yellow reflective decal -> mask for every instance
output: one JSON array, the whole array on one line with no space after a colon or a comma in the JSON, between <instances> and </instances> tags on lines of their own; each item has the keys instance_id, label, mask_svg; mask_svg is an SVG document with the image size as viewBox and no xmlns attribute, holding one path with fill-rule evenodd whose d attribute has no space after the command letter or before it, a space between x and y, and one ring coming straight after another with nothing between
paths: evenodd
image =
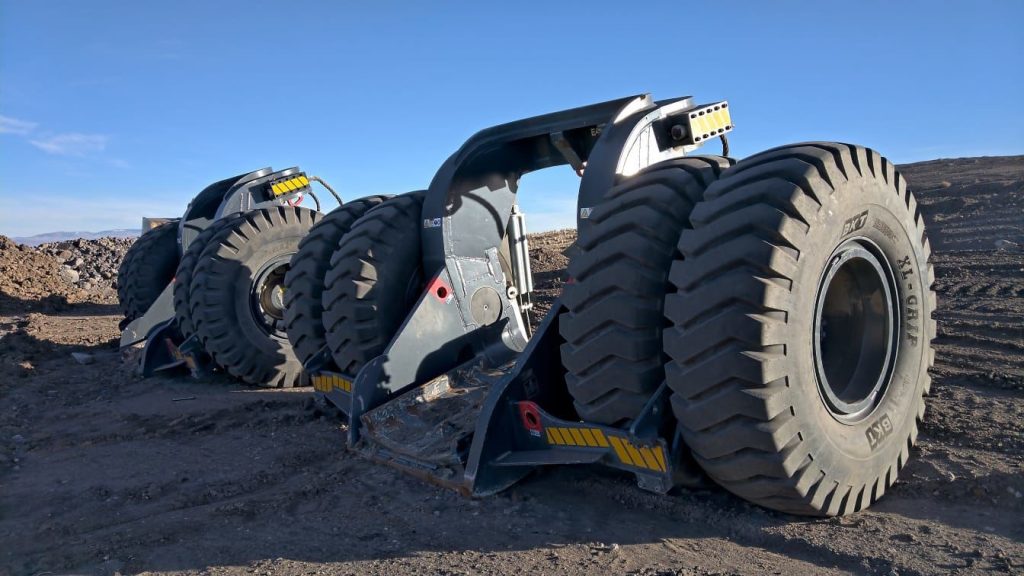
<instances>
[{"instance_id":1,"label":"yellow reflective decal","mask_svg":"<svg viewBox=\"0 0 1024 576\"><path fill-rule=\"evenodd\" d=\"M644 447L639 449L640 453L647 468L654 470L660 470L657 461L654 456L652 448Z\"/></svg>"},{"instance_id":2,"label":"yellow reflective decal","mask_svg":"<svg viewBox=\"0 0 1024 576\"><path fill-rule=\"evenodd\" d=\"M660 445L648 446L638 446L631 443L627 438L613 435L606 435L600 428L574 427L545 427L546 440L549 445L601 448L611 447L619 461L624 464L654 471L667 472L666 459L664 448ZM342 386L348 386L345 390L350 390L351 383L343 379Z\"/></svg>"},{"instance_id":3,"label":"yellow reflective decal","mask_svg":"<svg viewBox=\"0 0 1024 576\"><path fill-rule=\"evenodd\" d=\"M662 446L658 446L652 449L658 465L658 469L663 472L667 471Z\"/></svg>"},{"instance_id":4,"label":"yellow reflective decal","mask_svg":"<svg viewBox=\"0 0 1024 576\"><path fill-rule=\"evenodd\" d=\"M588 446L598 446L595 436L591 429L586 428L582 428L581 431L582 435Z\"/></svg>"},{"instance_id":5,"label":"yellow reflective decal","mask_svg":"<svg viewBox=\"0 0 1024 576\"><path fill-rule=\"evenodd\" d=\"M565 443L558 428L557 427L553 428L548 428L548 429L552 436L555 440L554 443L560 445L564 445Z\"/></svg>"},{"instance_id":6,"label":"yellow reflective decal","mask_svg":"<svg viewBox=\"0 0 1024 576\"><path fill-rule=\"evenodd\" d=\"M570 429L573 439L578 446L587 446L589 445L585 440L581 432L576 428L572 428Z\"/></svg>"},{"instance_id":7,"label":"yellow reflective decal","mask_svg":"<svg viewBox=\"0 0 1024 576\"><path fill-rule=\"evenodd\" d=\"M351 393L352 382L349 380L340 376L331 374L317 374L310 377L315 391L326 393L336 389Z\"/></svg>"},{"instance_id":8,"label":"yellow reflective decal","mask_svg":"<svg viewBox=\"0 0 1024 576\"><path fill-rule=\"evenodd\" d=\"M633 462L633 464L639 467L646 467L642 457L636 447L635 447L629 442L623 439L623 444L630 456Z\"/></svg>"},{"instance_id":9,"label":"yellow reflective decal","mask_svg":"<svg viewBox=\"0 0 1024 576\"><path fill-rule=\"evenodd\" d=\"M620 461L629 465L635 465L625 448L621 439L614 436L610 436L609 439L614 450Z\"/></svg>"},{"instance_id":10,"label":"yellow reflective decal","mask_svg":"<svg viewBox=\"0 0 1024 576\"><path fill-rule=\"evenodd\" d=\"M566 445L575 446L576 444L570 431L568 428L559 428L560 433L561 433Z\"/></svg>"}]
</instances>

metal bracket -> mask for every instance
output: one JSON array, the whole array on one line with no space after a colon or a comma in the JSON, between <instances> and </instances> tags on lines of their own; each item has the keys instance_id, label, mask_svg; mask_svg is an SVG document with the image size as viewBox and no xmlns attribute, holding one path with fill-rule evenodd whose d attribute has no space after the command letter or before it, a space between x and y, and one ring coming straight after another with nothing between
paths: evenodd
<instances>
[{"instance_id":1,"label":"metal bracket","mask_svg":"<svg viewBox=\"0 0 1024 576\"><path fill-rule=\"evenodd\" d=\"M561 131L550 134L550 139L566 161L580 177L582 175L585 168L585 162L579 156L573 148L571 144L566 137L564 132Z\"/></svg>"}]
</instances>

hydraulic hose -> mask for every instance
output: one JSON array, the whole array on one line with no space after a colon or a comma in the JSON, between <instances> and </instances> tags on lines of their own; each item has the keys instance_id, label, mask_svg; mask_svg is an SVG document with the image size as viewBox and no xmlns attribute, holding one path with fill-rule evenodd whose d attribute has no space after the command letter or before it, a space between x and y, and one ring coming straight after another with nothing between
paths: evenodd
<instances>
[{"instance_id":1,"label":"hydraulic hose","mask_svg":"<svg viewBox=\"0 0 1024 576\"><path fill-rule=\"evenodd\" d=\"M337 201L340 207L343 203L341 197L337 194L335 190L321 178L316 176L308 176L308 180L317 182L330 192L330 193ZM318 210L319 208L319 202L318 204Z\"/></svg>"}]
</instances>

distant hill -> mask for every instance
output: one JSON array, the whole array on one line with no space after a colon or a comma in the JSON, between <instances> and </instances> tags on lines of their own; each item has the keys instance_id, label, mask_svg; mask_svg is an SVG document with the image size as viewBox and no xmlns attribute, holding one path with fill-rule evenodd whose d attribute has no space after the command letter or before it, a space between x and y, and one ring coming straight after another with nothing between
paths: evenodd
<instances>
[{"instance_id":1,"label":"distant hill","mask_svg":"<svg viewBox=\"0 0 1024 576\"><path fill-rule=\"evenodd\" d=\"M31 246L36 246L47 243L79 239L84 239L91 240L105 237L126 238L136 237L140 235L139 229L115 229L95 232L72 231L74 232L62 231L44 233L26 237L15 237L11 239L15 242Z\"/></svg>"}]
</instances>

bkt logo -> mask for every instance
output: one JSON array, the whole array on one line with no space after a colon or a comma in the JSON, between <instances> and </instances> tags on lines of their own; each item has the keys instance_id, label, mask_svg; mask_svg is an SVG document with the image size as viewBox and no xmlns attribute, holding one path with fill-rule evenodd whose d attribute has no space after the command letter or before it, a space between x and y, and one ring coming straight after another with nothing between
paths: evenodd
<instances>
[{"instance_id":1,"label":"bkt logo","mask_svg":"<svg viewBox=\"0 0 1024 576\"><path fill-rule=\"evenodd\" d=\"M844 236L863 228L866 223L868 215L868 211L865 211L845 221L842 234Z\"/></svg>"},{"instance_id":2,"label":"bkt logo","mask_svg":"<svg viewBox=\"0 0 1024 576\"><path fill-rule=\"evenodd\" d=\"M874 422L865 432L870 448L873 452L893 431L893 426L887 414L883 414L881 418Z\"/></svg>"}]
</instances>

